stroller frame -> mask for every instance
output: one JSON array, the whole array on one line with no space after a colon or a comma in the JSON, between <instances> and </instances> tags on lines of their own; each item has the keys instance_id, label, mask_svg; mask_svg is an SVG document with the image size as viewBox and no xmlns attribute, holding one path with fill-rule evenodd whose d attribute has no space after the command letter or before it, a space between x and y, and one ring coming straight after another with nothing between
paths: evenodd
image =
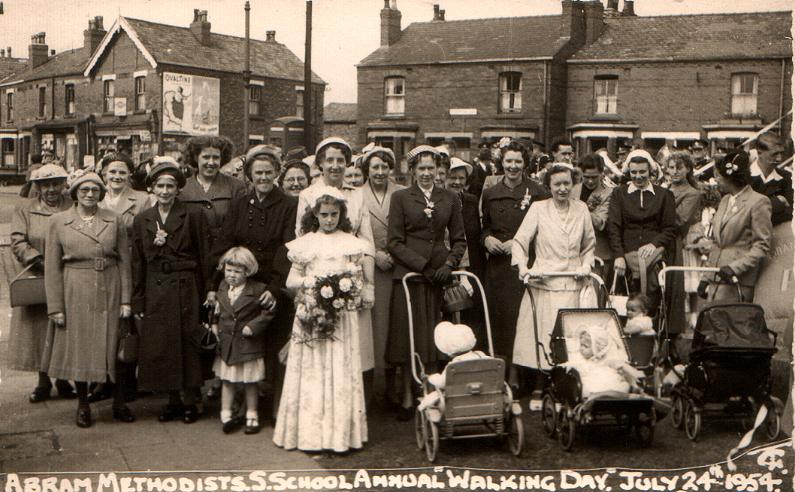
<instances>
[{"instance_id":1,"label":"stroller frame","mask_svg":"<svg viewBox=\"0 0 795 492\"><path fill-rule=\"evenodd\" d=\"M416 444L420 450L425 450L427 459L432 463L436 460L440 440L486 437L497 437L506 441L513 455L520 456L524 445L524 430L521 407L514 399L510 386L504 381L505 365L503 360L494 358L494 353L488 308L484 288L478 277L468 271L452 271L454 277L470 279L476 286L482 301L490 359L478 359L448 363L446 375L448 379L445 392L439 390L440 404L420 410L416 408L414 420ZM423 278L421 274L411 272L403 276L402 281L407 303L411 354L411 370L414 381L422 387L423 397L434 391L419 355L415 350L415 342L411 298L408 281L413 278ZM478 380L478 375L488 375L487 381ZM453 313L457 319L459 313Z\"/></svg>"}]
</instances>

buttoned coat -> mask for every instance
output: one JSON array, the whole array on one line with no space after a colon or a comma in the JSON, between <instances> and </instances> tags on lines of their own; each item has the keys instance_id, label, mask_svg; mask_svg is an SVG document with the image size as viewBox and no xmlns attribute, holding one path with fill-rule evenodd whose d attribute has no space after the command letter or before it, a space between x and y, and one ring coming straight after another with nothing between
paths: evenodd
<instances>
[{"instance_id":1,"label":"buttoned coat","mask_svg":"<svg viewBox=\"0 0 795 492\"><path fill-rule=\"evenodd\" d=\"M663 247L669 252L672 248L677 226L676 219L676 209L674 195L668 190L653 184L654 194L650 196L647 191L642 208L640 204L640 192L628 193L628 184L613 188L610 200L608 216L608 231L611 249L614 258L623 258L626 253L634 251L646 244L651 244L657 247Z\"/></svg>"},{"instance_id":2,"label":"buttoned coat","mask_svg":"<svg viewBox=\"0 0 795 492\"><path fill-rule=\"evenodd\" d=\"M210 246L220 236L223 223L231 205L232 200L245 195L247 191L245 183L239 179L219 173L213 181L206 193L195 175L188 178L186 184L180 192L179 199L190 208L201 211L205 216L210 237Z\"/></svg>"},{"instance_id":3,"label":"buttoned coat","mask_svg":"<svg viewBox=\"0 0 795 492\"><path fill-rule=\"evenodd\" d=\"M712 227L714 243L709 255L708 265L717 267L728 266L732 268L739 280L740 285L752 288L756 283L761 263L769 252L772 234L772 212L771 199L754 191L749 185L736 195L735 205L729 208L729 194L723 197L713 218Z\"/></svg>"},{"instance_id":4,"label":"buttoned coat","mask_svg":"<svg viewBox=\"0 0 795 492\"><path fill-rule=\"evenodd\" d=\"M135 217L133 228L133 313L143 313L139 350L139 386L154 391L178 390L199 387L203 382L202 368L198 348L204 331L200 323L200 305L210 288L208 230L204 215L196 209L191 209L177 198L163 224L157 207L150 208ZM166 231L166 243L161 246L155 245L154 240L158 227Z\"/></svg>"},{"instance_id":5,"label":"buttoned coat","mask_svg":"<svg viewBox=\"0 0 795 492\"><path fill-rule=\"evenodd\" d=\"M265 310L259 305L259 297L267 289L263 283L248 279L242 291L234 303L231 303L228 294L229 286L225 280L221 281L217 296L218 304L218 321L219 355L228 366L254 360L264 357L264 342L266 330L274 316L273 312ZM243 336L242 331L245 326L249 326L252 331L252 336Z\"/></svg>"},{"instance_id":6,"label":"buttoned coat","mask_svg":"<svg viewBox=\"0 0 795 492\"><path fill-rule=\"evenodd\" d=\"M8 367L15 370L34 371L41 371L47 336L48 317L46 304L41 305L19 306L12 309L7 356ZM32 198L15 208L11 223L11 251L16 261L15 267L18 272L39 258L43 259L49 218L54 214L71 208L72 200L62 195L60 205L53 209L47 206L38 198ZM43 274L44 266L42 262L28 271L38 275Z\"/></svg>"},{"instance_id":7,"label":"buttoned coat","mask_svg":"<svg viewBox=\"0 0 795 492\"><path fill-rule=\"evenodd\" d=\"M51 347L45 351L45 359L50 360L47 371L51 376L67 380L104 382L107 376L115 379L115 365L118 341L120 304L129 304L131 299L130 252L126 230L119 216L111 211L99 208L94 217L93 224L84 222L74 208L51 216L46 242L45 279L48 314L63 313L65 317L65 328L55 328Z\"/></svg>"},{"instance_id":8,"label":"buttoned coat","mask_svg":"<svg viewBox=\"0 0 795 492\"><path fill-rule=\"evenodd\" d=\"M431 217L427 216L425 211L428 207L424 195L416 184L408 188L395 192L390 205L389 220L388 249L396 261L392 279L401 279L406 273L413 272L421 273L428 267L437 269L446 264L454 268L458 266L466 248L466 239L461 210L461 202L453 192L434 186L430 199L433 204ZM445 243L445 232L449 232L449 250Z\"/></svg>"}]
</instances>

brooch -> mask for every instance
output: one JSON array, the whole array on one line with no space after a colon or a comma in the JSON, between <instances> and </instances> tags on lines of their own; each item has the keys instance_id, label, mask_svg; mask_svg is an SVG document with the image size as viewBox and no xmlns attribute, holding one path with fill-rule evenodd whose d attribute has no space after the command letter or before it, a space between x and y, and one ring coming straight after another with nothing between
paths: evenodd
<instances>
[{"instance_id":1,"label":"brooch","mask_svg":"<svg viewBox=\"0 0 795 492\"><path fill-rule=\"evenodd\" d=\"M426 208L424 209L424 213L425 213L427 218L431 220L434 208L434 202L426 200Z\"/></svg>"},{"instance_id":2,"label":"brooch","mask_svg":"<svg viewBox=\"0 0 795 492\"><path fill-rule=\"evenodd\" d=\"M522 200L519 207L523 212L529 205L532 198L532 196L529 192L529 188L526 188L526 190Z\"/></svg>"},{"instance_id":3,"label":"brooch","mask_svg":"<svg viewBox=\"0 0 795 492\"><path fill-rule=\"evenodd\" d=\"M162 246L166 243L166 239L168 235L166 231L160 227L160 223L157 223L157 229L153 243L157 246Z\"/></svg>"}]
</instances>

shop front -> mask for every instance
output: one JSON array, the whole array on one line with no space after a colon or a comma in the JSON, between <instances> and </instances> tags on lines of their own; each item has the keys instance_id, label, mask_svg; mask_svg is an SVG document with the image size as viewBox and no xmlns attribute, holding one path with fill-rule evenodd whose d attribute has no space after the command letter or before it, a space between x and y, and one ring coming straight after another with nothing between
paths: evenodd
<instances>
[{"instance_id":1,"label":"shop front","mask_svg":"<svg viewBox=\"0 0 795 492\"><path fill-rule=\"evenodd\" d=\"M567 127L574 149L576 158L578 159L589 153L593 153L601 149L607 149L609 155L614 159L616 155L617 145L620 141L633 139L638 131L638 126L629 124L595 123L579 123Z\"/></svg>"}]
</instances>

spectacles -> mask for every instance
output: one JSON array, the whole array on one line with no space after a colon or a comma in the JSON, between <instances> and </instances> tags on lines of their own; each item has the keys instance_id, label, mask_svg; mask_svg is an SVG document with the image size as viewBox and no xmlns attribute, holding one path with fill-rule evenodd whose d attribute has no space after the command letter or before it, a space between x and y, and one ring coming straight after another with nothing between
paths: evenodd
<instances>
[{"instance_id":1,"label":"spectacles","mask_svg":"<svg viewBox=\"0 0 795 492\"><path fill-rule=\"evenodd\" d=\"M100 194L102 189L94 187L90 187L92 188L80 188L77 190L79 194L84 195L88 195L89 193L94 194Z\"/></svg>"}]
</instances>

